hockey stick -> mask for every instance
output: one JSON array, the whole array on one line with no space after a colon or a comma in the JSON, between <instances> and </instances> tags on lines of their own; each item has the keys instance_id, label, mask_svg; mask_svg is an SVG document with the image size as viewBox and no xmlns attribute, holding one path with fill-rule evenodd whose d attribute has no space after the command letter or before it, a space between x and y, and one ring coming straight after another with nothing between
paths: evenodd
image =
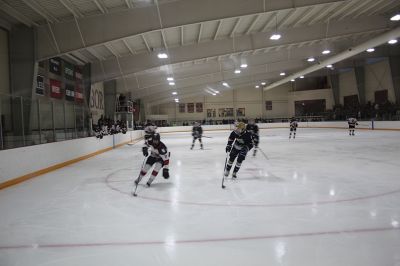
<instances>
[{"instance_id":1,"label":"hockey stick","mask_svg":"<svg viewBox=\"0 0 400 266\"><path fill-rule=\"evenodd\" d=\"M267 160L269 160L269 158L268 157L260 147L258 147L258 151L259 149L260 151Z\"/></svg>"},{"instance_id":2,"label":"hockey stick","mask_svg":"<svg viewBox=\"0 0 400 266\"><path fill-rule=\"evenodd\" d=\"M229 152L227 152L226 155L225 163L224 165L224 169L222 181L222 189L225 189L226 186L224 185L225 177L225 172L227 164L227 160L229 155Z\"/></svg>"},{"instance_id":3,"label":"hockey stick","mask_svg":"<svg viewBox=\"0 0 400 266\"><path fill-rule=\"evenodd\" d=\"M137 192L138 185L141 180L138 180L138 181L135 186L134 190L132 191L132 195L135 197L137 197L136 190ZM139 179L141 172L144 166L146 161L148 160L146 159L150 156L146 156L144 159L144 160L140 169L139 175L137 179Z\"/></svg>"},{"instance_id":4,"label":"hockey stick","mask_svg":"<svg viewBox=\"0 0 400 266\"><path fill-rule=\"evenodd\" d=\"M201 136L204 138L212 138L214 137L205 136Z\"/></svg>"}]
</instances>

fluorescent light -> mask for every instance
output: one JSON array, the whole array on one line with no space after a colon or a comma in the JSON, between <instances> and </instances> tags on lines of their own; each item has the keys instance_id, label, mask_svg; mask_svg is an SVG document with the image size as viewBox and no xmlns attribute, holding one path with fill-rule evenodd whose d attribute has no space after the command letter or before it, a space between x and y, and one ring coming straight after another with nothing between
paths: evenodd
<instances>
[{"instance_id":1,"label":"fluorescent light","mask_svg":"<svg viewBox=\"0 0 400 266\"><path fill-rule=\"evenodd\" d=\"M212 93L213 96L216 96L216 93Z\"/></svg>"},{"instance_id":2,"label":"fluorescent light","mask_svg":"<svg viewBox=\"0 0 400 266\"><path fill-rule=\"evenodd\" d=\"M179 101L179 99L177 98L175 98L175 101Z\"/></svg>"},{"instance_id":3,"label":"fluorescent light","mask_svg":"<svg viewBox=\"0 0 400 266\"><path fill-rule=\"evenodd\" d=\"M167 57L169 56L165 53L158 53L158 58L163 59L169 58Z\"/></svg>"},{"instance_id":4,"label":"fluorescent light","mask_svg":"<svg viewBox=\"0 0 400 266\"><path fill-rule=\"evenodd\" d=\"M314 62L315 60L315 58L311 57L306 60L309 62Z\"/></svg>"},{"instance_id":5,"label":"fluorescent light","mask_svg":"<svg viewBox=\"0 0 400 266\"><path fill-rule=\"evenodd\" d=\"M296 80L292 79L291 78L291 82L294 82Z\"/></svg>"},{"instance_id":6,"label":"fluorescent light","mask_svg":"<svg viewBox=\"0 0 400 266\"><path fill-rule=\"evenodd\" d=\"M256 84L255 88L259 88L261 86L257 85Z\"/></svg>"},{"instance_id":7,"label":"fluorescent light","mask_svg":"<svg viewBox=\"0 0 400 266\"><path fill-rule=\"evenodd\" d=\"M233 72L236 74L240 74L241 72L241 70L239 69L237 69Z\"/></svg>"},{"instance_id":8,"label":"fluorescent light","mask_svg":"<svg viewBox=\"0 0 400 266\"><path fill-rule=\"evenodd\" d=\"M272 40L279 40L281 37L281 35L277 33L276 33L270 36L271 41Z\"/></svg>"},{"instance_id":9,"label":"fluorescent light","mask_svg":"<svg viewBox=\"0 0 400 266\"><path fill-rule=\"evenodd\" d=\"M266 82L261 82L261 85L264 85L262 86L266 85Z\"/></svg>"},{"instance_id":10,"label":"fluorescent light","mask_svg":"<svg viewBox=\"0 0 400 266\"><path fill-rule=\"evenodd\" d=\"M223 82L222 85L226 87L230 87L229 86L227 82Z\"/></svg>"},{"instance_id":11,"label":"fluorescent light","mask_svg":"<svg viewBox=\"0 0 400 266\"><path fill-rule=\"evenodd\" d=\"M333 68L334 67L330 64L325 67L329 68Z\"/></svg>"},{"instance_id":12,"label":"fluorescent light","mask_svg":"<svg viewBox=\"0 0 400 266\"><path fill-rule=\"evenodd\" d=\"M248 65L246 64L241 64L240 67L243 68L247 68Z\"/></svg>"},{"instance_id":13,"label":"fluorescent light","mask_svg":"<svg viewBox=\"0 0 400 266\"><path fill-rule=\"evenodd\" d=\"M300 76L301 79L305 78L303 77L305 76Z\"/></svg>"},{"instance_id":14,"label":"fluorescent light","mask_svg":"<svg viewBox=\"0 0 400 266\"><path fill-rule=\"evenodd\" d=\"M396 39L393 39L387 42L390 44L394 44L398 42Z\"/></svg>"},{"instance_id":15,"label":"fluorescent light","mask_svg":"<svg viewBox=\"0 0 400 266\"><path fill-rule=\"evenodd\" d=\"M392 16L390 20L393 21L399 21L400 19L400 14L397 14L393 16L393 18Z\"/></svg>"},{"instance_id":16,"label":"fluorescent light","mask_svg":"<svg viewBox=\"0 0 400 266\"><path fill-rule=\"evenodd\" d=\"M167 77L167 81L174 81L174 78L172 77Z\"/></svg>"},{"instance_id":17,"label":"fluorescent light","mask_svg":"<svg viewBox=\"0 0 400 266\"><path fill-rule=\"evenodd\" d=\"M173 86L174 84L175 86L175 82L169 82L169 85Z\"/></svg>"},{"instance_id":18,"label":"fluorescent light","mask_svg":"<svg viewBox=\"0 0 400 266\"><path fill-rule=\"evenodd\" d=\"M323 51L322 50L322 54L329 54L331 51L327 49Z\"/></svg>"},{"instance_id":19,"label":"fluorescent light","mask_svg":"<svg viewBox=\"0 0 400 266\"><path fill-rule=\"evenodd\" d=\"M177 95L177 92L172 92L172 95Z\"/></svg>"},{"instance_id":20,"label":"fluorescent light","mask_svg":"<svg viewBox=\"0 0 400 266\"><path fill-rule=\"evenodd\" d=\"M375 49L373 48L368 48L370 49L365 50L370 53L375 51Z\"/></svg>"},{"instance_id":21,"label":"fluorescent light","mask_svg":"<svg viewBox=\"0 0 400 266\"><path fill-rule=\"evenodd\" d=\"M215 92L216 94L220 93L220 92L216 90Z\"/></svg>"},{"instance_id":22,"label":"fluorescent light","mask_svg":"<svg viewBox=\"0 0 400 266\"><path fill-rule=\"evenodd\" d=\"M280 75L281 76L285 76L287 74L285 72L281 72Z\"/></svg>"}]
</instances>

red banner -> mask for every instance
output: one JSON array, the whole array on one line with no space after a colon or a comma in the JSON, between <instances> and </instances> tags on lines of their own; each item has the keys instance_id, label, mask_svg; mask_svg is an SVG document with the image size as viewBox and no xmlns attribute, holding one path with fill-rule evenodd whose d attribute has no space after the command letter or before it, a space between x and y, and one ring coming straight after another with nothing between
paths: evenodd
<instances>
[{"instance_id":1,"label":"red banner","mask_svg":"<svg viewBox=\"0 0 400 266\"><path fill-rule=\"evenodd\" d=\"M61 81L51 79L49 80L50 86L50 93L51 97L60 99L61 97L62 99L63 95L61 89Z\"/></svg>"},{"instance_id":2,"label":"red banner","mask_svg":"<svg viewBox=\"0 0 400 266\"><path fill-rule=\"evenodd\" d=\"M82 103L83 101L84 95L83 97L83 92L81 84L77 83L76 85L75 92L75 101L79 103Z\"/></svg>"}]
</instances>

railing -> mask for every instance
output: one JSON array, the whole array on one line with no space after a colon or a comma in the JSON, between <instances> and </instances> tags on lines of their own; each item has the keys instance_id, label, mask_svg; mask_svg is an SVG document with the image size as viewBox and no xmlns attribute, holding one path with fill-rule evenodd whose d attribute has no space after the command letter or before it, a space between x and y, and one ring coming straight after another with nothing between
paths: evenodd
<instances>
[{"instance_id":1,"label":"railing","mask_svg":"<svg viewBox=\"0 0 400 266\"><path fill-rule=\"evenodd\" d=\"M35 100L28 99L21 96L16 96L0 94L0 149L8 149L39 144L85 137L90 136L90 126L91 122L89 110L84 103L79 103L56 100L45 98L39 98Z\"/></svg>"}]
</instances>

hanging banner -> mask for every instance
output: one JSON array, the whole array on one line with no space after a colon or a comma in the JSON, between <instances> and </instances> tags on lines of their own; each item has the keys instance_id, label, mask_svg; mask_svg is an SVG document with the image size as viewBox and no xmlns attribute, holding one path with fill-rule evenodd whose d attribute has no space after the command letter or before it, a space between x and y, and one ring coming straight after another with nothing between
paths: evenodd
<instances>
[{"instance_id":1,"label":"hanging banner","mask_svg":"<svg viewBox=\"0 0 400 266\"><path fill-rule=\"evenodd\" d=\"M75 89L75 101L78 103L83 103L83 101L84 99L82 86L78 83L77 82Z\"/></svg>"},{"instance_id":2,"label":"hanging banner","mask_svg":"<svg viewBox=\"0 0 400 266\"><path fill-rule=\"evenodd\" d=\"M74 101L75 99L75 89L73 85L67 84L65 86L65 99L69 101Z\"/></svg>"},{"instance_id":3,"label":"hanging banner","mask_svg":"<svg viewBox=\"0 0 400 266\"><path fill-rule=\"evenodd\" d=\"M55 58L53 58L49 59L49 71L52 73L59 75L61 75L61 59L57 57Z\"/></svg>"},{"instance_id":4,"label":"hanging banner","mask_svg":"<svg viewBox=\"0 0 400 266\"><path fill-rule=\"evenodd\" d=\"M82 70L80 66L75 66L75 79L78 81L82 81L83 79Z\"/></svg>"},{"instance_id":5,"label":"hanging banner","mask_svg":"<svg viewBox=\"0 0 400 266\"><path fill-rule=\"evenodd\" d=\"M103 114L104 116L104 93L103 84L101 83L96 83L91 86L90 97L89 106L93 121L96 122Z\"/></svg>"},{"instance_id":6,"label":"hanging banner","mask_svg":"<svg viewBox=\"0 0 400 266\"><path fill-rule=\"evenodd\" d=\"M40 95L44 95L44 77L40 75L37 75L36 84L36 94Z\"/></svg>"},{"instance_id":7,"label":"hanging banner","mask_svg":"<svg viewBox=\"0 0 400 266\"><path fill-rule=\"evenodd\" d=\"M50 93L51 97L60 99L61 97L62 99L61 86L61 82L57 80L50 79L49 81L50 85Z\"/></svg>"},{"instance_id":8,"label":"hanging banner","mask_svg":"<svg viewBox=\"0 0 400 266\"><path fill-rule=\"evenodd\" d=\"M74 80L74 66L68 62L64 61L64 76L65 78L70 80Z\"/></svg>"}]
</instances>

